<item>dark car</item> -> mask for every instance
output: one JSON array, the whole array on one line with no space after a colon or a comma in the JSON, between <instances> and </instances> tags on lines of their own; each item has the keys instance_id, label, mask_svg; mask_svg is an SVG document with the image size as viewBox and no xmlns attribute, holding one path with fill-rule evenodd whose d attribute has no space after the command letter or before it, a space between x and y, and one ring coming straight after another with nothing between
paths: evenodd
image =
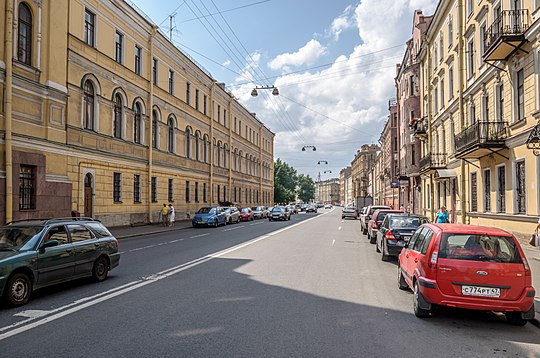
<instances>
[{"instance_id":1,"label":"dark car","mask_svg":"<svg viewBox=\"0 0 540 358\"><path fill-rule=\"evenodd\" d=\"M371 218L368 223L368 231L367 236L371 244L375 244L376 242L378 229L387 214L394 213L404 213L400 210L384 209L377 209L373 214Z\"/></svg>"},{"instance_id":2,"label":"dark car","mask_svg":"<svg viewBox=\"0 0 540 358\"><path fill-rule=\"evenodd\" d=\"M6 304L16 306L26 304L34 290L44 287L80 278L90 276L97 281L104 281L108 275L108 271L118 266L120 257L118 250L118 241L101 222L90 218L58 218L45 220L31 220L15 222L0 228L0 294Z\"/></svg>"},{"instance_id":3,"label":"dark car","mask_svg":"<svg viewBox=\"0 0 540 358\"><path fill-rule=\"evenodd\" d=\"M308 213L312 212L313 213L317 213L318 210L316 206L314 205L307 205L305 209L305 212Z\"/></svg>"},{"instance_id":4,"label":"dark car","mask_svg":"<svg viewBox=\"0 0 540 358\"><path fill-rule=\"evenodd\" d=\"M269 221L282 220L290 220L291 214L288 208L280 206L275 206L277 207L273 207L269 215Z\"/></svg>"},{"instance_id":5,"label":"dark car","mask_svg":"<svg viewBox=\"0 0 540 358\"><path fill-rule=\"evenodd\" d=\"M409 240L416 229L421 225L429 222L428 217L411 214L393 214L388 213L382 222L377 233L376 240L376 251L382 253L381 258L384 262L391 256L398 256L404 246Z\"/></svg>"}]
</instances>

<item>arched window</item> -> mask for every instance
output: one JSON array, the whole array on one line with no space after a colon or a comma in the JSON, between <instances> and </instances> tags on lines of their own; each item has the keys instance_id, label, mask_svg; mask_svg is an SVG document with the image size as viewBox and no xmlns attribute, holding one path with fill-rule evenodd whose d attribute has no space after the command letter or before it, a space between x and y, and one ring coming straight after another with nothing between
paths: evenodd
<instances>
[{"instance_id":1,"label":"arched window","mask_svg":"<svg viewBox=\"0 0 540 358\"><path fill-rule=\"evenodd\" d=\"M158 149L159 130L158 121L158 114L156 110L152 111L152 147L156 149Z\"/></svg>"},{"instance_id":2,"label":"arched window","mask_svg":"<svg viewBox=\"0 0 540 358\"><path fill-rule=\"evenodd\" d=\"M175 125L173 117L169 117L168 122L168 150L170 153L174 153L175 149Z\"/></svg>"},{"instance_id":3,"label":"arched window","mask_svg":"<svg viewBox=\"0 0 540 358\"><path fill-rule=\"evenodd\" d=\"M191 159L191 128L188 127L186 130L186 158Z\"/></svg>"},{"instance_id":4,"label":"arched window","mask_svg":"<svg viewBox=\"0 0 540 358\"><path fill-rule=\"evenodd\" d=\"M197 130L195 137L195 159L198 161L200 161L200 149L201 141L200 134Z\"/></svg>"},{"instance_id":5,"label":"arched window","mask_svg":"<svg viewBox=\"0 0 540 358\"><path fill-rule=\"evenodd\" d=\"M243 155L241 151L240 151L238 159L238 171L241 172L242 172L242 155Z\"/></svg>"},{"instance_id":6,"label":"arched window","mask_svg":"<svg viewBox=\"0 0 540 358\"><path fill-rule=\"evenodd\" d=\"M116 138L122 138L122 125L123 107L123 103L121 95L118 93L116 93L114 99L114 109L113 132L113 136Z\"/></svg>"},{"instance_id":7,"label":"arched window","mask_svg":"<svg viewBox=\"0 0 540 358\"><path fill-rule=\"evenodd\" d=\"M209 140L207 134L206 136L205 134L203 143L204 147L203 159L205 163L208 163L209 144Z\"/></svg>"},{"instance_id":8,"label":"arched window","mask_svg":"<svg viewBox=\"0 0 540 358\"><path fill-rule=\"evenodd\" d=\"M142 112L141 107L139 103L135 103L134 110L134 122L133 126L134 130L134 142L140 144L141 142L141 138L142 118Z\"/></svg>"},{"instance_id":9,"label":"arched window","mask_svg":"<svg viewBox=\"0 0 540 358\"><path fill-rule=\"evenodd\" d=\"M18 61L22 62L28 65L31 65L32 35L32 16L31 12L29 8L25 3L20 3L18 10L18 46L17 57Z\"/></svg>"},{"instance_id":10,"label":"arched window","mask_svg":"<svg viewBox=\"0 0 540 358\"><path fill-rule=\"evenodd\" d=\"M229 149L227 144L224 145L223 156L223 164L224 168L228 168L228 159L227 161Z\"/></svg>"},{"instance_id":11,"label":"arched window","mask_svg":"<svg viewBox=\"0 0 540 358\"><path fill-rule=\"evenodd\" d=\"M222 166L221 155L222 150L222 146L221 142L218 142L217 149L217 166L220 167Z\"/></svg>"},{"instance_id":12,"label":"arched window","mask_svg":"<svg viewBox=\"0 0 540 358\"><path fill-rule=\"evenodd\" d=\"M91 81L87 80L84 84L84 94L83 98L84 102L83 107L84 125L84 129L95 130L95 113L94 109L95 101L95 94L94 87Z\"/></svg>"}]
</instances>

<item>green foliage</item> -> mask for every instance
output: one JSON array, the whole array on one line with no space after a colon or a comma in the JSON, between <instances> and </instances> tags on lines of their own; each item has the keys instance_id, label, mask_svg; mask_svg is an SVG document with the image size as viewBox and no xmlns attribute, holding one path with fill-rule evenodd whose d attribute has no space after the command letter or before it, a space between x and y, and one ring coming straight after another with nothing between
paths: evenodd
<instances>
[{"instance_id":1,"label":"green foliage","mask_svg":"<svg viewBox=\"0 0 540 358\"><path fill-rule=\"evenodd\" d=\"M304 202L308 202L313 199L314 199L315 187L314 181L307 175L302 174L298 175L296 170L278 158L275 163L274 168L274 199L275 203L283 203L283 204L295 201L297 197Z\"/></svg>"},{"instance_id":2,"label":"green foliage","mask_svg":"<svg viewBox=\"0 0 540 358\"><path fill-rule=\"evenodd\" d=\"M297 197L304 202L307 203L314 199L315 189L315 183L309 175L300 174L298 177L297 186Z\"/></svg>"}]
</instances>

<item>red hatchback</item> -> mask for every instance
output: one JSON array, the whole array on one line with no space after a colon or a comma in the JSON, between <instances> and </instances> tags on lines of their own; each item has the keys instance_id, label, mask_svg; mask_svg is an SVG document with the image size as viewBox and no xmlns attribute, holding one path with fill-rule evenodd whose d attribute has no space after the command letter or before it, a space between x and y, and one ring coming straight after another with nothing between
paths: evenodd
<instances>
[{"instance_id":1,"label":"red hatchback","mask_svg":"<svg viewBox=\"0 0 540 358\"><path fill-rule=\"evenodd\" d=\"M535 290L532 286L531 271L524 254L517 240L510 233L494 228L457 224L424 224L417 229L399 256L398 275L399 289L411 288L414 292L413 301L415 315L419 317L429 317L432 305L440 305L468 309L504 312L509 323L523 325L535 316L534 303Z\"/></svg>"},{"instance_id":2,"label":"red hatchback","mask_svg":"<svg viewBox=\"0 0 540 358\"><path fill-rule=\"evenodd\" d=\"M240 221L253 221L254 219L252 210L249 208L242 208L240 212Z\"/></svg>"}]
</instances>

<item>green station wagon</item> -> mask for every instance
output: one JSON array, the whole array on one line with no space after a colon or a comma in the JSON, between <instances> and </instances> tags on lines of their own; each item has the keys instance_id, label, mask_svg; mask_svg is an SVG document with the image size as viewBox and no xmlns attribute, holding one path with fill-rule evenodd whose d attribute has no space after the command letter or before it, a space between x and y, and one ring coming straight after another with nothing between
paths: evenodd
<instances>
[{"instance_id":1,"label":"green station wagon","mask_svg":"<svg viewBox=\"0 0 540 358\"><path fill-rule=\"evenodd\" d=\"M92 277L99 282L107 279L108 271L119 265L118 241L100 221L89 218L58 218L45 220L29 220L14 222L0 228L0 295L6 304L14 306L22 305L27 303L33 290L47 286L85 277Z\"/></svg>"}]
</instances>

